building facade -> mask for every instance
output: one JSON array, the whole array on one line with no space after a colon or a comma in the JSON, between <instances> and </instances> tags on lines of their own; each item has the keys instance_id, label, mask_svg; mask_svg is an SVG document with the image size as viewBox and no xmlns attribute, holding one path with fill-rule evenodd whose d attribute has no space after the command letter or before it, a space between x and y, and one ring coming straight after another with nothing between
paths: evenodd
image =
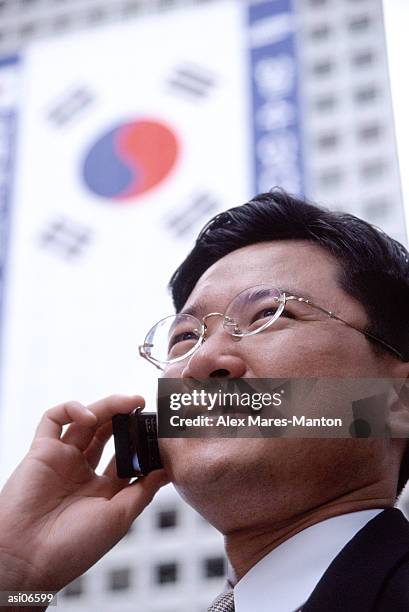
<instances>
[{"instance_id":1,"label":"building facade","mask_svg":"<svg viewBox=\"0 0 409 612\"><path fill-rule=\"evenodd\" d=\"M381 0L294 0L297 22L303 110L304 159L306 175L306 196L311 200L361 216L405 243L406 237L389 83ZM59 608L66 612L94 609L109 612L203 612L214 596L223 588L225 571L222 537L179 498L169 485L158 494L124 539L85 575L68 586L59 596ZM71 32L95 28L111 22L128 21L149 13L174 10L204 2L189 0L0 0L0 58L15 54L33 41L48 37L61 37Z\"/></svg>"},{"instance_id":2,"label":"building facade","mask_svg":"<svg viewBox=\"0 0 409 612\"><path fill-rule=\"evenodd\" d=\"M382 0L294 0L299 29L299 55L303 100L304 157L306 170L306 196L321 203L355 213L378 225L401 241L406 242L402 202L390 92L382 8ZM178 9L215 0L0 0L0 56L12 53L39 38L61 36L69 32L93 28L111 22L126 21L157 12Z\"/></svg>"}]
</instances>

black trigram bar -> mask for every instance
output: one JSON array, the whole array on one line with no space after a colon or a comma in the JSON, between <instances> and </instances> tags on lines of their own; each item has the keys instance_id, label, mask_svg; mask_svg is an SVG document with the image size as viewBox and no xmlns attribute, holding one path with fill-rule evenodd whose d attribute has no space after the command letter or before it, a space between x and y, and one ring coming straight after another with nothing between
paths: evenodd
<instances>
[{"instance_id":1,"label":"black trigram bar","mask_svg":"<svg viewBox=\"0 0 409 612\"><path fill-rule=\"evenodd\" d=\"M207 96L216 84L216 76L206 69L196 65L190 65L186 64L175 68L174 68L173 72L168 80L168 84L174 91L189 95L190 97L199 98L203 98Z\"/></svg>"},{"instance_id":2,"label":"black trigram bar","mask_svg":"<svg viewBox=\"0 0 409 612\"><path fill-rule=\"evenodd\" d=\"M178 210L177 213L167 218L166 221L167 228L178 237L182 237L190 231L195 229L199 221L204 221L204 217L207 219L212 212L219 208L219 202L214 196L205 193L194 197L188 206Z\"/></svg>"},{"instance_id":3,"label":"black trigram bar","mask_svg":"<svg viewBox=\"0 0 409 612\"><path fill-rule=\"evenodd\" d=\"M72 90L71 90L52 107L47 113L49 120L59 127L62 127L73 119L94 101L94 96L88 88L84 87L78 87Z\"/></svg>"},{"instance_id":4,"label":"black trigram bar","mask_svg":"<svg viewBox=\"0 0 409 612\"><path fill-rule=\"evenodd\" d=\"M50 222L40 235L40 245L44 248L49 249L66 259L70 259L82 255L91 240L92 233L90 229L70 219L61 217Z\"/></svg>"}]
</instances>

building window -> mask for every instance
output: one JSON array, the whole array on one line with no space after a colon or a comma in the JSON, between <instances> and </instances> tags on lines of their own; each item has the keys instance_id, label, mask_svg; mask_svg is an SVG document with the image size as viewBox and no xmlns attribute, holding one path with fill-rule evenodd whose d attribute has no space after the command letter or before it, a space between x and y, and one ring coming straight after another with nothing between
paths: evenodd
<instances>
[{"instance_id":1,"label":"building window","mask_svg":"<svg viewBox=\"0 0 409 612\"><path fill-rule=\"evenodd\" d=\"M26 23L22 25L20 31L20 35L25 38L28 38L32 36L36 33L37 27L37 23L33 22L26 22Z\"/></svg>"},{"instance_id":2,"label":"building window","mask_svg":"<svg viewBox=\"0 0 409 612\"><path fill-rule=\"evenodd\" d=\"M311 39L318 41L328 39L331 33L331 28L326 24L321 24L311 30L310 35Z\"/></svg>"},{"instance_id":3,"label":"building window","mask_svg":"<svg viewBox=\"0 0 409 612\"><path fill-rule=\"evenodd\" d=\"M130 588L131 576L130 568L121 568L110 571L108 575L108 584L109 590L113 591L117 591L126 590Z\"/></svg>"},{"instance_id":4,"label":"building window","mask_svg":"<svg viewBox=\"0 0 409 612\"><path fill-rule=\"evenodd\" d=\"M337 134L333 133L328 133L320 136L317 140L317 144L319 148L324 149L326 150L335 148L338 144L339 140L339 136Z\"/></svg>"},{"instance_id":5,"label":"building window","mask_svg":"<svg viewBox=\"0 0 409 612\"><path fill-rule=\"evenodd\" d=\"M320 176L320 184L325 188L329 187L333 187L339 185L342 176L341 172L339 168L331 168L322 172Z\"/></svg>"},{"instance_id":6,"label":"building window","mask_svg":"<svg viewBox=\"0 0 409 612\"><path fill-rule=\"evenodd\" d=\"M106 15L106 11L102 8L101 7L97 7L90 11L89 12L87 16L87 22L90 24L97 24L101 22L105 19Z\"/></svg>"},{"instance_id":7,"label":"building window","mask_svg":"<svg viewBox=\"0 0 409 612\"><path fill-rule=\"evenodd\" d=\"M313 73L317 76L325 76L331 73L334 67L333 63L327 60L323 61L321 61L314 64L312 69Z\"/></svg>"},{"instance_id":8,"label":"building window","mask_svg":"<svg viewBox=\"0 0 409 612\"><path fill-rule=\"evenodd\" d=\"M374 63L375 56L373 52L369 50L365 50L358 52L352 56L352 61L353 65L360 68L362 67L366 67Z\"/></svg>"},{"instance_id":9,"label":"building window","mask_svg":"<svg viewBox=\"0 0 409 612\"><path fill-rule=\"evenodd\" d=\"M360 141L367 142L372 142L378 140L381 135L382 131L380 124L369 124L360 127L358 131L358 137Z\"/></svg>"},{"instance_id":10,"label":"building window","mask_svg":"<svg viewBox=\"0 0 409 612\"><path fill-rule=\"evenodd\" d=\"M379 90L373 85L366 85L368 86L361 87L355 91L354 97L356 102L362 104L370 102L376 99L379 94Z\"/></svg>"},{"instance_id":11,"label":"building window","mask_svg":"<svg viewBox=\"0 0 409 612\"><path fill-rule=\"evenodd\" d=\"M203 563L203 567L204 573L205 578L210 578L223 577L225 574L225 561L224 557L219 556L205 559Z\"/></svg>"},{"instance_id":12,"label":"building window","mask_svg":"<svg viewBox=\"0 0 409 612\"><path fill-rule=\"evenodd\" d=\"M61 31L66 29L70 27L71 19L70 15L61 15L55 18L53 26L56 31Z\"/></svg>"},{"instance_id":13,"label":"building window","mask_svg":"<svg viewBox=\"0 0 409 612\"><path fill-rule=\"evenodd\" d=\"M155 571L155 582L160 585L176 583L178 579L178 565L174 562L169 563L163 563L156 566Z\"/></svg>"},{"instance_id":14,"label":"building window","mask_svg":"<svg viewBox=\"0 0 409 612\"><path fill-rule=\"evenodd\" d=\"M360 173L362 180L371 180L375 179L384 174L386 168L385 163L381 160L374 160L365 163L361 166Z\"/></svg>"},{"instance_id":15,"label":"building window","mask_svg":"<svg viewBox=\"0 0 409 612\"><path fill-rule=\"evenodd\" d=\"M85 589L85 585L84 576L80 576L65 587L62 591L62 595L67 598L74 597L78 597L83 594Z\"/></svg>"},{"instance_id":16,"label":"building window","mask_svg":"<svg viewBox=\"0 0 409 612\"><path fill-rule=\"evenodd\" d=\"M367 202L364 207L364 216L371 221L378 221L387 217L389 210L390 206L387 200L383 199L375 199Z\"/></svg>"},{"instance_id":17,"label":"building window","mask_svg":"<svg viewBox=\"0 0 409 612\"><path fill-rule=\"evenodd\" d=\"M371 24L371 20L369 16L367 15L363 15L355 17L349 21L348 26L348 27L351 32L358 33L367 30Z\"/></svg>"},{"instance_id":18,"label":"building window","mask_svg":"<svg viewBox=\"0 0 409 612\"><path fill-rule=\"evenodd\" d=\"M328 95L316 99L315 104L316 109L319 111L326 111L334 109L336 106L337 102L336 98L332 95Z\"/></svg>"},{"instance_id":19,"label":"building window","mask_svg":"<svg viewBox=\"0 0 409 612\"><path fill-rule=\"evenodd\" d=\"M126 16L138 13L141 9L141 4L140 0L130 0L127 2L125 2L122 8L123 15Z\"/></svg>"},{"instance_id":20,"label":"building window","mask_svg":"<svg viewBox=\"0 0 409 612\"><path fill-rule=\"evenodd\" d=\"M157 516L157 527L160 529L164 529L173 528L177 526L177 514L176 510L172 509L170 510L164 510L159 512Z\"/></svg>"}]
</instances>

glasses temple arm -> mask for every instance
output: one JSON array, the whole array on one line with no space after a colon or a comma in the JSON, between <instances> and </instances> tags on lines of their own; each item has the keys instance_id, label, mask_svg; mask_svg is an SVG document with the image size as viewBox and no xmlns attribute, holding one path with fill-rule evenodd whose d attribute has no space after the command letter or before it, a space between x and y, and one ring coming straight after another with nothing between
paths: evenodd
<instances>
[{"instance_id":1,"label":"glasses temple arm","mask_svg":"<svg viewBox=\"0 0 409 612\"><path fill-rule=\"evenodd\" d=\"M326 314L331 318L335 319L341 322L355 330L363 334L369 338L379 343L391 351L403 361L405 360L402 354L396 349L388 343L380 338L346 321L332 312L325 309L311 302L311 300L293 295L288 296L284 294L285 301L290 300L294 300L305 303L317 309Z\"/></svg>"}]
</instances>

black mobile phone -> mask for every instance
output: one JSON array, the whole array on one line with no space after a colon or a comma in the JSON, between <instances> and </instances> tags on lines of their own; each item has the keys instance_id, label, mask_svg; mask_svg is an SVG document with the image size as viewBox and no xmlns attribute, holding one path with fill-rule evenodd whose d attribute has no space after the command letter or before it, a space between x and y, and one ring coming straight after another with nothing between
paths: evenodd
<instances>
[{"instance_id":1,"label":"black mobile phone","mask_svg":"<svg viewBox=\"0 0 409 612\"><path fill-rule=\"evenodd\" d=\"M157 422L156 413L143 412L139 409L129 414L117 414L112 417L113 433L114 438L117 473L118 477L123 478L130 478L136 476L147 475L152 471L163 467L160 457L157 434Z\"/></svg>"}]
</instances>

